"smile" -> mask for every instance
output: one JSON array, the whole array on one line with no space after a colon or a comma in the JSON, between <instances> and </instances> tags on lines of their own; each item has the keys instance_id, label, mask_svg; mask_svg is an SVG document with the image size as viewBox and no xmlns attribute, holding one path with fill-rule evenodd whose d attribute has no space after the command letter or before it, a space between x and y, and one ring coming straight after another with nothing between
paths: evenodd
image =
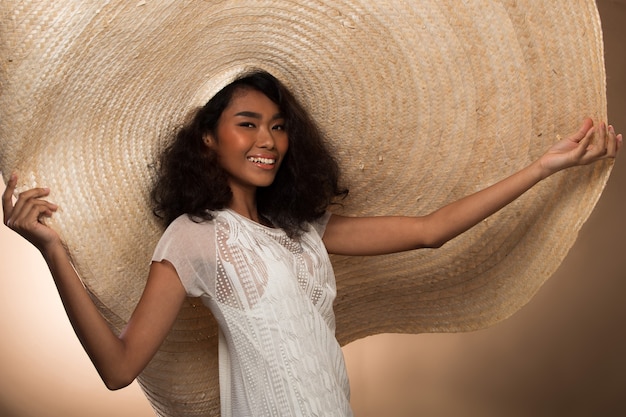
<instances>
[{"instance_id":1,"label":"smile","mask_svg":"<svg viewBox=\"0 0 626 417\"><path fill-rule=\"evenodd\" d=\"M276 159L272 158L254 157L248 157L247 160L254 163L258 163L272 165L276 163Z\"/></svg>"}]
</instances>

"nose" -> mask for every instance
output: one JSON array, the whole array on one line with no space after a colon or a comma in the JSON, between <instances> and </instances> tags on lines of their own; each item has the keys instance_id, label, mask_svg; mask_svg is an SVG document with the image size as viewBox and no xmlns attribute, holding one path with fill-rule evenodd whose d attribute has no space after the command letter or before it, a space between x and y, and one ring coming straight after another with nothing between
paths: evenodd
<instances>
[{"instance_id":1,"label":"nose","mask_svg":"<svg viewBox=\"0 0 626 417\"><path fill-rule=\"evenodd\" d=\"M258 147L266 149L270 149L270 150L275 148L275 139L273 135L273 131L266 127L262 127L264 128L259 129L259 133L258 133L256 142Z\"/></svg>"}]
</instances>

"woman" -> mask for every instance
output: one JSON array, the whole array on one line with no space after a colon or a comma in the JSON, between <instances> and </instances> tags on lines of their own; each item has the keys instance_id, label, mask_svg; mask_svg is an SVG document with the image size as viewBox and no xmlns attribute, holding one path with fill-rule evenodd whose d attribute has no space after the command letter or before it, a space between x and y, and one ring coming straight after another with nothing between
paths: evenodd
<instances>
[{"instance_id":1,"label":"woman","mask_svg":"<svg viewBox=\"0 0 626 417\"><path fill-rule=\"evenodd\" d=\"M543 156L517 173L491 186L422 217L343 217L326 212L331 202L345 193L340 186L337 166L314 124L282 84L265 72L246 74L215 95L165 151L154 191L155 211L168 226L155 251L144 292L128 324L119 337L112 333L85 291L57 234L41 221L53 214L58 207L44 200L50 190L39 188L26 191L12 204L17 177L12 175L3 196L5 223L37 246L47 261L74 329L108 388L117 389L129 384L146 366L169 331L186 295L201 297L220 324L220 384L223 415L351 415L347 377L340 348L334 337L334 278L327 254L373 255L440 246L502 208L543 179L563 169L615 157L622 145L622 135L616 135L612 127L586 120L578 132L552 146Z\"/></svg>"}]
</instances>

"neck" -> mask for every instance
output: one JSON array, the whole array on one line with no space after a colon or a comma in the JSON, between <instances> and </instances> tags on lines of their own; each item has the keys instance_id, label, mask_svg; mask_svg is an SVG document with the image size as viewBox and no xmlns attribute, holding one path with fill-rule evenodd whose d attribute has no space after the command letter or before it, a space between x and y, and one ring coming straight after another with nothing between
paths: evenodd
<instances>
[{"instance_id":1,"label":"neck","mask_svg":"<svg viewBox=\"0 0 626 417\"><path fill-rule=\"evenodd\" d=\"M256 193L240 193L233 189L233 197L228 207L239 214L252 220L260 223L260 219L257 208L256 199Z\"/></svg>"}]
</instances>

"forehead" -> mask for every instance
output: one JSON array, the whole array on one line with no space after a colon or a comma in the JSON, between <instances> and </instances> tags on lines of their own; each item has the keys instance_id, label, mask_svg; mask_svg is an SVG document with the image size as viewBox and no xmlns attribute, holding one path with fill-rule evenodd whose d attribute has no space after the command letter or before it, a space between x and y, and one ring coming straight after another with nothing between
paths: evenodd
<instances>
[{"instance_id":1,"label":"forehead","mask_svg":"<svg viewBox=\"0 0 626 417\"><path fill-rule=\"evenodd\" d=\"M241 87L234 92L229 104L224 111L233 111L257 109L266 109L274 112L278 109L278 105L268 98L265 94L258 90L248 87Z\"/></svg>"}]
</instances>

